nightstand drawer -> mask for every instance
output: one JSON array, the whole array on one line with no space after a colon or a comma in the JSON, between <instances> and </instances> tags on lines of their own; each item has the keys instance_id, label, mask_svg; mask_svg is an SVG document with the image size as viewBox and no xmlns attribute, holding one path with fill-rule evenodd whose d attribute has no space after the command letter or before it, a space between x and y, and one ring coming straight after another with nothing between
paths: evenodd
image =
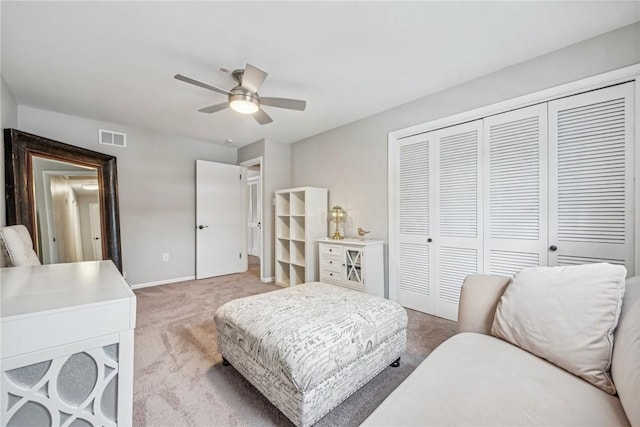
<instances>
[{"instance_id":1,"label":"nightstand drawer","mask_svg":"<svg viewBox=\"0 0 640 427\"><path fill-rule=\"evenodd\" d=\"M326 255L322 257L322 266L320 266L324 269L327 269L335 271L340 271L342 266L342 262L339 256L327 255Z\"/></svg>"},{"instance_id":2,"label":"nightstand drawer","mask_svg":"<svg viewBox=\"0 0 640 427\"><path fill-rule=\"evenodd\" d=\"M323 268L320 275L321 277L321 281L328 282L326 283L331 283L331 281L342 282L342 273L339 268L337 271L336 271Z\"/></svg>"},{"instance_id":3,"label":"nightstand drawer","mask_svg":"<svg viewBox=\"0 0 640 427\"><path fill-rule=\"evenodd\" d=\"M321 254L331 255L335 255L340 256L342 252L342 247L337 245L335 245L321 244L320 246Z\"/></svg>"}]
</instances>

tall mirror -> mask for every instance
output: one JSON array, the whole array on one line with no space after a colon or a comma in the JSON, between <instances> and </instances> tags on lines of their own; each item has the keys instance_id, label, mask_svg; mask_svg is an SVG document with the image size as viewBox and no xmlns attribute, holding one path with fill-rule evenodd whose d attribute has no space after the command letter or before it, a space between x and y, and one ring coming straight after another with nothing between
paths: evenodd
<instances>
[{"instance_id":1,"label":"tall mirror","mask_svg":"<svg viewBox=\"0 0 640 427\"><path fill-rule=\"evenodd\" d=\"M7 224L24 224L29 230L34 242L34 248L43 264L111 259L122 272L118 210L116 163L115 157L74 146L12 129L5 129L5 151L7 214Z\"/></svg>"}]
</instances>

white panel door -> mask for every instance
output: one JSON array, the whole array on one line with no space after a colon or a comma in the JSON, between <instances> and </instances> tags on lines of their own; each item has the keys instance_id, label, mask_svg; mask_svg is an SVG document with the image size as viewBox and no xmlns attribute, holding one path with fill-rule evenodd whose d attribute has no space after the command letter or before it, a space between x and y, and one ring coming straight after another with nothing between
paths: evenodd
<instances>
[{"instance_id":1,"label":"white panel door","mask_svg":"<svg viewBox=\"0 0 640 427\"><path fill-rule=\"evenodd\" d=\"M435 297L430 272L432 266L430 244L432 230L433 206L430 202L433 178L433 157L431 153L433 146L432 134L423 134L401 140L397 145L398 171L397 201L395 200L395 216L398 220L393 225L393 235L398 236L397 245L393 250L397 257L395 270L397 277L389 279L395 288L395 292L390 291L390 296L403 306L431 314L435 313Z\"/></svg>"},{"instance_id":2,"label":"white panel door","mask_svg":"<svg viewBox=\"0 0 640 427\"><path fill-rule=\"evenodd\" d=\"M240 166L197 160L196 165L196 278L199 279L246 271L247 267L246 245L247 217L247 196L246 169Z\"/></svg>"},{"instance_id":3,"label":"white panel door","mask_svg":"<svg viewBox=\"0 0 640 427\"><path fill-rule=\"evenodd\" d=\"M457 321L458 305L461 286L466 276L481 271L483 254L481 195L482 184L480 143L482 136L482 121L480 120L435 131L433 137L437 168L431 202L435 207L432 249L432 267L431 279L435 293L435 315Z\"/></svg>"},{"instance_id":4,"label":"white panel door","mask_svg":"<svg viewBox=\"0 0 640 427\"><path fill-rule=\"evenodd\" d=\"M625 265L630 276L634 274L633 162L634 83L628 83L557 100L549 103L550 199L549 259L550 265L568 265L602 261Z\"/></svg>"},{"instance_id":5,"label":"white panel door","mask_svg":"<svg viewBox=\"0 0 640 427\"><path fill-rule=\"evenodd\" d=\"M547 195L547 176L548 172L547 151L547 107L546 103L484 118L484 207L484 272L488 274L513 275L525 267L542 266L547 265L548 212Z\"/></svg>"},{"instance_id":6,"label":"white panel door","mask_svg":"<svg viewBox=\"0 0 640 427\"><path fill-rule=\"evenodd\" d=\"M100 208L98 203L89 203L89 213L91 229L91 240L92 238L94 260L103 260L102 249L102 238L101 234L102 232L100 216Z\"/></svg>"}]
</instances>

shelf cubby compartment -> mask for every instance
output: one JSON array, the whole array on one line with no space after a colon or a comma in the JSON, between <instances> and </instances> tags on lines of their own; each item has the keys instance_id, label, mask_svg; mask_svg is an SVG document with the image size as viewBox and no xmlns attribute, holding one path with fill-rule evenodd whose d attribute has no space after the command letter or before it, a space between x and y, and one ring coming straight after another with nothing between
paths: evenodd
<instances>
[{"instance_id":1,"label":"shelf cubby compartment","mask_svg":"<svg viewBox=\"0 0 640 427\"><path fill-rule=\"evenodd\" d=\"M292 216L290 223L290 237L292 240L305 241L305 216Z\"/></svg>"},{"instance_id":2,"label":"shelf cubby compartment","mask_svg":"<svg viewBox=\"0 0 640 427\"><path fill-rule=\"evenodd\" d=\"M276 200L276 215L290 215L290 198L289 193L284 192L275 194Z\"/></svg>"},{"instance_id":3,"label":"shelf cubby compartment","mask_svg":"<svg viewBox=\"0 0 640 427\"><path fill-rule=\"evenodd\" d=\"M301 266L305 266L305 242L299 241L291 241L290 244L290 255L291 253L290 262L294 264Z\"/></svg>"},{"instance_id":4,"label":"shelf cubby compartment","mask_svg":"<svg viewBox=\"0 0 640 427\"><path fill-rule=\"evenodd\" d=\"M276 264L276 285L283 286L287 287L291 285L290 274L291 267L288 262L278 261Z\"/></svg>"},{"instance_id":5,"label":"shelf cubby compartment","mask_svg":"<svg viewBox=\"0 0 640 427\"><path fill-rule=\"evenodd\" d=\"M290 220L289 216L280 216L280 215L276 217L276 229L279 231L276 237L281 238L286 238L284 239L290 238Z\"/></svg>"},{"instance_id":6,"label":"shelf cubby compartment","mask_svg":"<svg viewBox=\"0 0 640 427\"><path fill-rule=\"evenodd\" d=\"M306 282L305 277L305 268L301 266L296 265L292 265L291 268L291 286L298 285Z\"/></svg>"},{"instance_id":7,"label":"shelf cubby compartment","mask_svg":"<svg viewBox=\"0 0 640 427\"><path fill-rule=\"evenodd\" d=\"M305 192L303 191L290 192L290 215L298 215L302 216L305 215Z\"/></svg>"},{"instance_id":8,"label":"shelf cubby compartment","mask_svg":"<svg viewBox=\"0 0 640 427\"><path fill-rule=\"evenodd\" d=\"M281 261L290 262L290 240L283 238L276 238L276 260Z\"/></svg>"}]
</instances>

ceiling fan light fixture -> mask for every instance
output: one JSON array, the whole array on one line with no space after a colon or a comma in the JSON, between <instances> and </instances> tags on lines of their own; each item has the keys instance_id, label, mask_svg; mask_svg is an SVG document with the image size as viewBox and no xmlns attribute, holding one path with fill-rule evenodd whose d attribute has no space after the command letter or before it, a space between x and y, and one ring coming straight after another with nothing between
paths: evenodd
<instances>
[{"instance_id":1,"label":"ceiling fan light fixture","mask_svg":"<svg viewBox=\"0 0 640 427\"><path fill-rule=\"evenodd\" d=\"M232 77L239 84L228 91L177 73L174 78L189 84L222 94L227 96L227 102L219 103L198 109L199 112L209 114L218 112L228 108L245 115L251 115L261 125L265 125L274 121L261 107L262 105L291 110L304 111L306 107L306 101L293 99L269 97L261 98L258 93L268 74L264 70L247 63L245 69L237 69L232 72ZM230 72L226 67L220 67L219 72Z\"/></svg>"},{"instance_id":2,"label":"ceiling fan light fixture","mask_svg":"<svg viewBox=\"0 0 640 427\"><path fill-rule=\"evenodd\" d=\"M231 94L229 97L229 105L233 110L242 114L252 114L258 111L260 106L259 101L255 98L247 94Z\"/></svg>"}]
</instances>

